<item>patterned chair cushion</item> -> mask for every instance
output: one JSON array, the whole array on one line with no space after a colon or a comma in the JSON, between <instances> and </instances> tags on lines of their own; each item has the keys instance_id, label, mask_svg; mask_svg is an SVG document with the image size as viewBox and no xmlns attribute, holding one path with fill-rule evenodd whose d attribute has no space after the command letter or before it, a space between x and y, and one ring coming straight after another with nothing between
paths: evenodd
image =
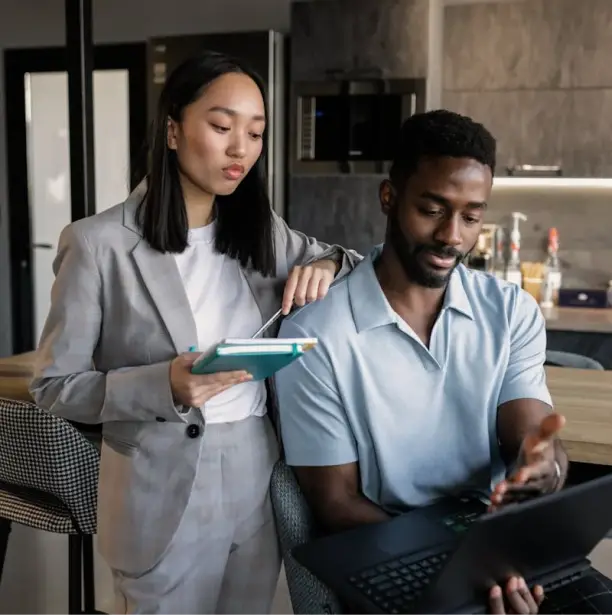
<instances>
[{"instance_id":1,"label":"patterned chair cushion","mask_svg":"<svg viewBox=\"0 0 612 615\"><path fill-rule=\"evenodd\" d=\"M0 501L0 516L21 523L49 531L96 533L96 509L99 454L96 448L75 428L67 421L39 408L34 404L0 398L0 488L3 492ZM66 524L73 518L75 526Z\"/></svg>"},{"instance_id":2,"label":"patterned chair cushion","mask_svg":"<svg viewBox=\"0 0 612 615\"><path fill-rule=\"evenodd\" d=\"M42 498L38 498L34 501L28 497L23 497L11 491L5 491L0 484L0 517L33 528L61 534L77 533L67 508L61 504L50 500L45 502Z\"/></svg>"},{"instance_id":3,"label":"patterned chair cushion","mask_svg":"<svg viewBox=\"0 0 612 615\"><path fill-rule=\"evenodd\" d=\"M332 591L307 570L297 563L290 553L291 549L312 539L317 535L315 522L293 472L281 459L274 468L271 483L271 495L285 568L288 586L294 613L301 614L334 613L339 614L343 612L340 602Z\"/></svg>"}]
</instances>

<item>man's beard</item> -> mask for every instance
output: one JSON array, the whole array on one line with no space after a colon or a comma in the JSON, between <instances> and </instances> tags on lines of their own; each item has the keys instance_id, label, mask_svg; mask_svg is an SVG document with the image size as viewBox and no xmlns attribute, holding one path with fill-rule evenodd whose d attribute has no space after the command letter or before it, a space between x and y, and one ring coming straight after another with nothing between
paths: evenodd
<instances>
[{"instance_id":1,"label":"man's beard","mask_svg":"<svg viewBox=\"0 0 612 615\"><path fill-rule=\"evenodd\" d=\"M388 240L396 253L407 277L410 281L420 286L428 288L442 288L446 286L454 269L462 262L466 255L452 247L444 244L427 244L417 243L405 236L400 227L397 217L397 211L393 211L389 217L389 225ZM457 261L450 269L442 271L437 270L425 261L425 257L429 252L444 258L454 257Z\"/></svg>"}]
</instances>

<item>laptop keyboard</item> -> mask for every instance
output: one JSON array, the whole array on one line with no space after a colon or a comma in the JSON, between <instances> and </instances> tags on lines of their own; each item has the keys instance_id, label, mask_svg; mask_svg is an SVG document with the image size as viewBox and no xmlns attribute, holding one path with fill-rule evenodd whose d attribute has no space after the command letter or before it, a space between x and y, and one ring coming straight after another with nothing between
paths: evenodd
<instances>
[{"instance_id":1,"label":"laptop keyboard","mask_svg":"<svg viewBox=\"0 0 612 615\"><path fill-rule=\"evenodd\" d=\"M378 605L384 612L394 614L406 612L410 610L414 601L425 591L434 574L440 571L450 553L440 553L415 562L409 557L403 558L373 567L349 578L349 582L366 596L372 602ZM565 586L577 580L582 576L584 572L578 572L551 583L544 585L545 594Z\"/></svg>"},{"instance_id":2,"label":"laptop keyboard","mask_svg":"<svg viewBox=\"0 0 612 615\"><path fill-rule=\"evenodd\" d=\"M478 510L464 511L456 513L446 517L441 521L450 529L458 533L465 532L473 522L477 520L483 514L483 510Z\"/></svg>"},{"instance_id":3,"label":"laptop keyboard","mask_svg":"<svg viewBox=\"0 0 612 615\"><path fill-rule=\"evenodd\" d=\"M443 553L430 556L416 562L410 557L402 558L370 568L350 578L349 582L362 592L373 602L389 613L400 613L409 608L415 599L419 597L426 588L434 574L439 571L449 554ZM479 505L478 507L470 507L447 516L443 519L443 523L450 529L458 533L466 531L470 525L484 513L483 507Z\"/></svg>"},{"instance_id":4,"label":"laptop keyboard","mask_svg":"<svg viewBox=\"0 0 612 615\"><path fill-rule=\"evenodd\" d=\"M430 556L416 562L414 562L412 557L403 558L367 569L356 575L349 578L349 582L363 593L369 600L377 605L385 612L394 614L400 613L409 608L412 602L421 595L426 588L434 574L439 571L447 557L447 553Z\"/></svg>"}]
</instances>

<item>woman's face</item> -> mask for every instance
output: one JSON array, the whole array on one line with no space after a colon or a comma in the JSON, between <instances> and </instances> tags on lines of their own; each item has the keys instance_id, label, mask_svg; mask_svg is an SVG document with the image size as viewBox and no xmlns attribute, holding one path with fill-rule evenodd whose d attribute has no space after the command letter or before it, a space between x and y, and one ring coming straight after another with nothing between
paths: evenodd
<instances>
[{"instance_id":1,"label":"woman's face","mask_svg":"<svg viewBox=\"0 0 612 615\"><path fill-rule=\"evenodd\" d=\"M238 73L228 73L211 82L198 99L184 109L180 122L168 120L168 147L176 151L181 175L195 188L212 195L227 195L233 192L258 159L262 151L262 137L265 127L265 110L262 95L255 82L246 75Z\"/></svg>"}]
</instances>

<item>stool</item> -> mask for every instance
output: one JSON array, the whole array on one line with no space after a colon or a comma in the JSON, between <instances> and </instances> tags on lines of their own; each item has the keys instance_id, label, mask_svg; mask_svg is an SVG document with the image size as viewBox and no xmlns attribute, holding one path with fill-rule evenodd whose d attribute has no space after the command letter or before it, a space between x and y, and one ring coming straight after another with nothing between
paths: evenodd
<instances>
[{"instance_id":1,"label":"stool","mask_svg":"<svg viewBox=\"0 0 612 615\"><path fill-rule=\"evenodd\" d=\"M93 536L96 531L96 512L99 453L96 447L70 423L28 402L0 399L0 576L10 528L8 524L14 522L36 529L69 535L69 614L96 613L95 602L93 552Z\"/></svg>"}]
</instances>

